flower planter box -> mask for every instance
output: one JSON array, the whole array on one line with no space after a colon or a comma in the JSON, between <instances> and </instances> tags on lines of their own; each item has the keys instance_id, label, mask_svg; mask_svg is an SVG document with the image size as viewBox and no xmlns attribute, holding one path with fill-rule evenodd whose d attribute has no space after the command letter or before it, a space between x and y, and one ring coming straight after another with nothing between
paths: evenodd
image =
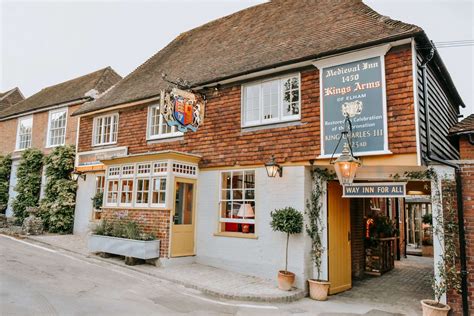
<instances>
[{"instance_id":1,"label":"flower planter box","mask_svg":"<svg viewBox=\"0 0 474 316\"><path fill-rule=\"evenodd\" d=\"M160 240L144 241L98 235L90 235L88 242L88 248L90 252L101 252L142 259L150 259L159 258L160 244Z\"/></svg>"}]
</instances>

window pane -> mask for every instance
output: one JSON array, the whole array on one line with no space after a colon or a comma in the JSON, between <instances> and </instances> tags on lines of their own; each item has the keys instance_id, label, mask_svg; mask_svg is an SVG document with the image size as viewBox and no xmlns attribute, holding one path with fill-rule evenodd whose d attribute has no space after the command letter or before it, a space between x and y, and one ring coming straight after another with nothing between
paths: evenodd
<instances>
[{"instance_id":1,"label":"window pane","mask_svg":"<svg viewBox=\"0 0 474 316\"><path fill-rule=\"evenodd\" d=\"M282 90L283 94L282 96L283 100L282 107L283 116L287 116L298 115L300 112L300 107L299 84L299 77L294 77L283 80L282 86Z\"/></svg>"},{"instance_id":2,"label":"window pane","mask_svg":"<svg viewBox=\"0 0 474 316\"><path fill-rule=\"evenodd\" d=\"M133 184L133 180L122 180L121 183L121 203L128 204L130 204L132 201Z\"/></svg>"},{"instance_id":3,"label":"window pane","mask_svg":"<svg viewBox=\"0 0 474 316\"><path fill-rule=\"evenodd\" d=\"M260 121L260 85L255 85L253 86L249 86L245 88L245 121L248 122Z\"/></svg>"},{"instance_id":4,"label":"window pane","mask_svg":"<svg viewBox=\"0 0 474 316\"><path fill-rule=\"evenodd\" d=\"M263 120L272 119L278 119L278 113L279 91L279 82L277 81L265 82L267 83L262 84L263 102Z\"/></svg>"}]
</instances>

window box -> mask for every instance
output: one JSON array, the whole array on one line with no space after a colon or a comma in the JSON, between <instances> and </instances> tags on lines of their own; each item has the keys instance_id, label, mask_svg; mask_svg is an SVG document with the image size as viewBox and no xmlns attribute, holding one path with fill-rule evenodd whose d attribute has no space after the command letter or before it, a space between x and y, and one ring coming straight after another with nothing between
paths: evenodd
<instances>
[{"instance_id":1,"label":"window box","mask_svg":"<svg viewBox=\"0 0 474 316\"><path fill-rule=\"evenodd\" d=\"M129 257L143 259L150 259L159 258L160 254L160 240L152 240L148 241L136 240L114 237L93 234L89 236L88 243L88 248L90 252L102 252Z\"/></svg>"}]
</instances>

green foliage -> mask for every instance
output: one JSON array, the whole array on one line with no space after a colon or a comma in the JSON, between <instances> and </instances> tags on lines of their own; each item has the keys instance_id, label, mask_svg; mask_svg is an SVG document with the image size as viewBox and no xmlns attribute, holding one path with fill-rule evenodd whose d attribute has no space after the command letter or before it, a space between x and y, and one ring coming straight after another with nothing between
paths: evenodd
<instances>
[{"instance_id":1,"label":"green foliage","mask_svg":"<svg viewBox=\"0 0 474 316\"><path fill-rule=\"evenodd\" d=\"M103 204L103 192L97 192L93 198L92 197L93 208L97 210L100 210L102 208Z\"/></svg>"},{"instance_id":2,"label":"green foliage","mask_svg":"<svg viewBox=\"0 0 474 316\"><path fill-rule=\"evenodd\" d=\"M422 216L422 223L425 224L432 226L432 222L433 222L432 218L432 214L431 213L427 213Z\"/></svg>"},{"instance_id":3,"label":"green foliage","mask_svg":"<svg viewBox=\"0 0 474 316\"><path fill-rule=\"evenodd\" d=\"M286 250L285 263L285 271L287 271L288 261L288 252L289 236L292 234L297 234L302 232L303 228L303 214L295 209L291 207L284 207L286 208L274 210L270 213L272 220L270 224L273 230L283 232L287 234Z\"/></svg>"},{"instance_id":4,"label":"green foliage","mask_svg":"<svg viewBox=\"0 0 474 316\"><path fill-rule=\"evenodd\" d=\"M60 146L55 148L45 159L46 175L46 179L45 195L40 204L40 214L49 232L60 233L71 233L73 228L75 203L75 199L77 187L77 183L72 180L70 175L74 168L75 150L73 146Z\"/></svg>"},{"instance_id":5,"label":"green foliage","mask_svg":"<svg viewBox=\"0 0 474 316\"><path fill-rule=\"evenodd\" d=\"M92 230L93 234L107 236L122 238L137 240L153 240L157 238L154 235L145 233L140 228L138 223L134 221L122 218L110 222L105 219L103 220L97 225Z\"/></svg>"},{"instance_id":6,"label":"green foliage","mask_svg":"<svg viewBox=\"0 0 474 316\"><path fill-rule=\"evenodd\" d=\"M321 216L322 205L323 203L322 199L325 194L325 190L324 181L335 179L335 174L325 169L315 169L312 173L312 189L310 198L306 201L306 208L305 212L308 218L308 223L306 226L306 231L312 241L311 250L311 256L318 274L316 279L320 279L322 260L322 255L324 251L321 235L324 227Z\"/></svg>"},{"instance_id":7,"label":"green foliage","mask_svg":"<svg viewBox=\"0 0 474 316\"><path fill-rule=\"evenodd\" d=\"M9 185L11 170L12 161L10 155L6 155L4 156L0 156L0 212L4 212L7 208L9 197Z\"/></svg>"},{"instance_id":8,"label":"green foliage","mask_svg":"<svg viewBox=\"0 0 474 316\"><path fill-rule=\"evenodd\" d=\"M41 187L41 175L43 163L43 153L37 149L27 149L22 154L17 171L17 184L15 188L17 195L12 204L13 208L13 212L18 224L22 224L24 219L28 216L26 209L28 207L34 207L38 205Z\"/></svg>"}]
</instances>

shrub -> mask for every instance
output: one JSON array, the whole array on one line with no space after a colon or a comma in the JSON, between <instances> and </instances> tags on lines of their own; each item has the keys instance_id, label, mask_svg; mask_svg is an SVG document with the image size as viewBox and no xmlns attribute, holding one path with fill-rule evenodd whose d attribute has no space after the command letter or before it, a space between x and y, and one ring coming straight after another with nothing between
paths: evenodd
<instances>
[{"instance_id":1,"label":"shrub","mask_svg":"<svg viewBox=\"0 0 474 316\"><path fill-rule=\"evenodd\" d=\"M422 216L422 223L425 224L432 226L432 215L431 213L427 213Z\"/></svg>"},{"instance_id":2,"label":"shrub","mask_svg":"<svg viewBox=\"0 0 474 316\"><path fill-rule=\"evenodd\" d=\"M0 212L4 212L7 208L9 197L9 185L11 170L12 161L10 155L6 155L4 156L0 156Z\"/></svg>"},{"instance_id":3,"label":"shrub","mask_svg":"<svg viewBox=\"0 0 474 316\"><path fill-rule=\"evenodd\" d=\"M74 168L75 151L74 146L60 146L55 148L45 159L46 175L46 179L45 195L40 204L40 214L48 231L56 233L71 233L73 228L74 218L75 200L77 187L77 183L71 179L70 175Z\"/></svg>"},{"instance_id":4,"label":"shrub","mask_svg":"<svg viewBox=\"0 0 474 316\"><path fill-rule=\"evenodd\" d=\"M157 238L154 235L143 232L138 223L134 221L124 218L120 218L110 222L105 219L103 220L97 225L92 229L93 234L114 237L130 239L137 240L153 240Z\"/></svg>"},{"instance_id":5,"label":"shrub","mask_svg":"<svg viewBox=\"0 0 474 316\"><path fill-rule=\"evenodd\" d=\"M286 208L274 210L271 213L272 220L270 224L274 232L275 231L279 231L287 234L286 248L285 257L285 272L287 272L288 260L288 250L289 238L291 234L297 234L302 232L303 226L303 217L302 213L291 207L286 207Z\"/></svg>"},{"instance_id":6,"label":"shrub","mask_svg":"<svg viewBox=\"0 0 474 316\"><path fill-rule=\"evenodd\" d=\"M43 161L43 153L37 149L27 149L22 154L17 172L17 184L15 188L17 194L12 204L13 208L13 212L16 219L17 223L21 225L27 216L26 207L34 207L38 206L39 196L40 198L41 182L41 176Z\"/></svg>"},{"instance_id":7,"label":"shrub","mask_svg":"<svg viewBox=\"0 0 474 316\"><path fill-rule=\"evenodd\" d=\"M103 204L103 192L97 192L93 198L92 197L93 208L97 210L100 210L102 208Z\"/></svg>"}]
</instances>

